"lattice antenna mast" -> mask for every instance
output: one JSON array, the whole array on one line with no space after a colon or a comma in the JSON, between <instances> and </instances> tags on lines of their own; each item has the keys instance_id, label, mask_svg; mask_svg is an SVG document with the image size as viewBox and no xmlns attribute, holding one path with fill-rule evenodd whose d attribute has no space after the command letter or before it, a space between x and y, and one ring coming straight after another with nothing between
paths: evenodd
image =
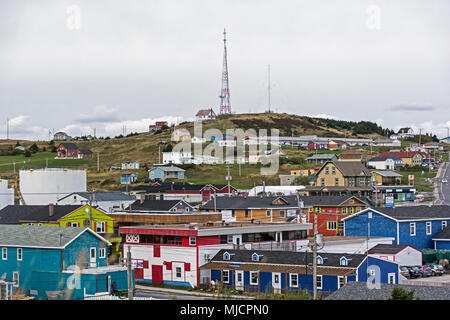
<instances>
[{"instance_id":1,"label":"lattice antenna mast","mask_svg":"<svg viewBox=\"0 0 450 320\"><path fill-rule=\"evenodd\" d=\"M224 44L224 50L223 65L222 80L222 84L221 95L219 96L221 99L220 110L219 114L231 114L230 94L229 85L228 71L227 62L227 58L226 37L226 32L224 28L224 40L223 38Z\"/></svg>"}]
</instances>

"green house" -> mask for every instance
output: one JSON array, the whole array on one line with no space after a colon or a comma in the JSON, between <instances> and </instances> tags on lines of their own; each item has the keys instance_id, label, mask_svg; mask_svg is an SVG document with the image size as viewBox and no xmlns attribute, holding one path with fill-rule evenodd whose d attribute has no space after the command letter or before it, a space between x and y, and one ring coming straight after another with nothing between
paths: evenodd
<instances>
[{"instance_id":1,"label":"green house","mask_svg":"<svg viewBox=\"0 0 450 320\"><path fill-rule=\"evenodd\" d=\"M72 227L89 227L94 231L106 239L112 244L109 255L111 259L117 259L121 257L119 246L122 238L118 235L114 234L114 219L98 208L91 207L87 204L83 205L56 205L50 204L48 205L28 205L24 206L16 205L8 205L0 211L0 224L15 224L26 225L49 226Z\"/></svg>"}]
</instances>

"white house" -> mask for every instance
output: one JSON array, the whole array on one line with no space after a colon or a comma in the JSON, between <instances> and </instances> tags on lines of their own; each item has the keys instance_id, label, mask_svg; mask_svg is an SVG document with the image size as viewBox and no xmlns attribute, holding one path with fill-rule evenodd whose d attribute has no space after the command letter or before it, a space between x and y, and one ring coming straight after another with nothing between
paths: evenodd
<instances>
[{"instance_id":1,"label":"white house","mask_svg":"<svg viewBox=\"0 0 450 320\"><path fill-rule=\"evenodd\" d=\"M124 170L128 170L139 169L140 167L140 163L136 161L125 161L127 162L122 162L122 165L121 169Z\"/></svg>"},{"instance_id":2,"label":"white house","mask_svg":"<svg viewBox=\"0 0 450 320\"><path fill-rule=\"evenodd\" d=\"M395 156L384 156L380 157L377 157L370 159L366 162L368 167L372 167L378 170L396 170L403 165L402 159Z\"/></svg>"},{"instance_id":3,"label":"white house","mask_svg":"<svg viewBox=\"0 0 450 320\"><path fill-rule=\"evenodd\" d=\"M199 110L196 115L196 120L198 121L215 119L216 118L216 114L213 110L212 107L211 109Z\"/></svg>"},{"instance_id":4,"label":"white house","mask_svg":"<svg viewBox=\"0 0 450 320\"><path fill-rule=\"evenodd\" d=\"M386 260L395 262L402 266L409 266L422 265L422 252L415 248L408 245L384 244L379 244L369 249L368 254L373 257Z\"/></svg>"},{"instance_id":5,"label":"white house","mask_svg":"<svg viewBox=\"0 0 450 320\"><path fill-rule=\"evenodd\" d=\"M173 132L171 137L172 141L178 142L179 141L187 141L191 140L191 136L189 131L187 129L183 128L179 129L177 129Z\"/></svg>"},{"instance_id":6,"label":"white house","mask_svg":"<svg viewBox=\"0 0 450 320\"><path fill-rule=\"evenodd\" d=\"M192 154L191 152L162 152L163 158L163 164L188 164L192 163L193 159Z\"/></svg>"},{"instance_id":7,"label":"white house","mask_svg":"<svg viewBox=\"0 0 450 320\"><path fill-rule=\"evenodd\" d=\"M61 198L57 201L58 205L81 205L88 204L92 201L92 206L97 206L107 213L112 213L118 210L123 210L136 201L135 197L129 195L119 191L112 191L110 192L75 192L67 195Z\"/></svg>"},{"instance_id":8,"label":"white house","mask_svg":"<svg viewBox=\"0 0 450 320\"><path fill-rule=\"evenodd\" d=\"M8 188L8 180L6 180L0 179L0 210L8 205L14 205L14 189L12 188Z\"/></svg>"}]
</instances>

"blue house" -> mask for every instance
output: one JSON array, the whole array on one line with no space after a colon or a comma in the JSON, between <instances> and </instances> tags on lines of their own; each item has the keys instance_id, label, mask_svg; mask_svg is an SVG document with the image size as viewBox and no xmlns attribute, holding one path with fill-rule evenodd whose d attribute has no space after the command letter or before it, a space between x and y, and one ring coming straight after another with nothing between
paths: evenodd
<instances>
[{"instance_id":1,"label":"blue house","mask_svg":"<svg viewBox=\"0 0 450 320\"><path fill-rule=\"evenodd\" d=\"M122 174L120 178L121 184L131 184L136 182L137 180L137 175L135 174Z\"/></svg>"},{"instance_id":2,"label":"blue house","mask_svg":"<svg viewBox=\"0 0 450 320\"><path fill-rule=\"evenodd\" d=\"M234 288L238 290L250 292L293 293L297 291L307 289L311 292L313 288L312 252L273 251L255 250L233 250L221 249L211 261L200 267L200 270L210 270L211 280L220 285ZM317 257L317 290L324 295L337 290L347 282L356 281L377 281L381 283L398 283L398 264L393 262L372 257L361 254L333 253L321 253Z\"/></svg>"},{"instance_id":3,"label":"blue house","mask_svg":"<svg viewBox=\"0 0 450 320\"><path fill-rule=\"evenodd\" d=\"M115 266L108 266L107 257L108 247L112 244L89 228L45 226L0 225L0 246L1 250L0 269L0 274L6 280L14 282L13 293L20 293L39 299L83 299L85 295L90 295L101 292L110 292L111 284L115 282L118 290L127 289L127 267Z\"/></svg>"},{"instance_id":4,"label":"blue house","mask_svg":"<svg viewBox=\"0 0 450 320\"><path fill-rule=\"evenodd\" d=\"M434 245L434 249L439 250L450 250L450 226L446 226L448 227L443 228L443 230L437 233L433 238Z\"/></svg>"},{"instance_id":5,"label":"blue house","mask_svg":"<svg viewBox=\"0 0 450 320\"><path fill-rule=\"evenodd\" d=\"M184 179L184 174L185 170L182 169L175 166L169 166L167 167L155 167L149 170L148 169L149 175L149 179L152 180L158 179L164 181L164 180L169 178L176 179Z\"/></svg>"},{"instance_id":6,"label":"blue house","mask_svg":"<svg viewBox=\"0 0 450 320\"><path fill-rule=\"evenodd\" d=\"M436 206L414 206L390 208L369 208L341 219L344 223L344 236L353 236L390 237L394 238L393 244L404 244L409 245L418 249L430 248L434 248L433 238L449 224L450 220L450 206L442 205Z\"/></svg>"}]
</instances>

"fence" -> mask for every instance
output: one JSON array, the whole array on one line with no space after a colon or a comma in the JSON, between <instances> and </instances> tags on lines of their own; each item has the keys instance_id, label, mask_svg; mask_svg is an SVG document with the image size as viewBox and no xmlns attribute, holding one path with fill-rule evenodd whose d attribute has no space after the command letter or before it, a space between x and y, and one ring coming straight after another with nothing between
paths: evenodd
<instances>
[{"instance_id":1,"label":"fence","mask_svg":"<svg viewBox=\"0 0 450 320\"><path fill-rule=\"evenodd\" d=\"M84 300L99 300L97 301L104 300L128 300L128 297L126 296L116 296L109 294L101 294L103 295L85 296ZM133 300L161 300L156 298L150 297L133 297Z\"/></svg>"}]
</instances>

